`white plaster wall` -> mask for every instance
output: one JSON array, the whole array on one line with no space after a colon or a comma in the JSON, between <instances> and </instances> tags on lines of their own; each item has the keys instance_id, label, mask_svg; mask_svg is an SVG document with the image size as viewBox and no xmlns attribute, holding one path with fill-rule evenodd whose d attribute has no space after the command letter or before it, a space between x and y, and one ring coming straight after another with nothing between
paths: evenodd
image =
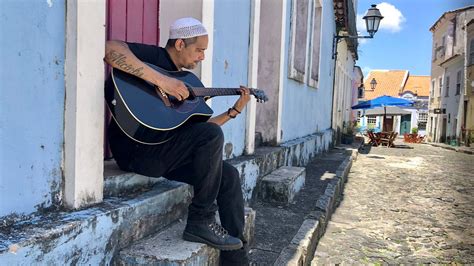
<instances>
[{"instance_id":1,"label":"white plaster wall","mask_svg":"<svg viewBox=\"0 0 474 266\"><path fill-rule=\"evenodd\" d=\"M446 115L448 119L447 129L446 132L446 136L452 136L456 135L456 129L462 121L458 121L458 125L455 125L456 118L458 118L458 113L461 96L464 90L464 75L463 70L464 60L461 59L446 67L445 73L445 77L450 76L449 87L449 97L445 97L445 92L446 86L444 86L442 96L442 104L443 108L446 108ZM456 76L458 71L461 71L461 94L456 95Z\"/></svg>"}]
</instances>

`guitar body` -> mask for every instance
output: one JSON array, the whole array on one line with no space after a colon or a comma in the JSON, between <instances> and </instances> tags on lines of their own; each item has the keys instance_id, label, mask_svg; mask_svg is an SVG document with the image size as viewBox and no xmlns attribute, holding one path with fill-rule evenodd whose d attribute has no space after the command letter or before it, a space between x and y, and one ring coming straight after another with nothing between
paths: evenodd
<instances>
[{"instance_id":1,"label":"guitar body","mask_svg":"<svg viewBox=\"0 0 474 266\"><path fill-rule=\"evenodd\" d=\"M188 123L205 122L212 116L213 112L205 102L203 97L194 97L181 102L176 100L174 97L170 97L171 106L166 106L162 99L158 95L154 86L146 81L117 69L113 69L111 73L111 78L106 82L105 91L105 99L114 119L125 134L133 140L143 144L155 145L168 141L179 128ZM163 74L183 81L189 87L203 87L202 83L193 73L186 71L169 72L150 64L148 65Z\"/></svg>"}]
</instances>

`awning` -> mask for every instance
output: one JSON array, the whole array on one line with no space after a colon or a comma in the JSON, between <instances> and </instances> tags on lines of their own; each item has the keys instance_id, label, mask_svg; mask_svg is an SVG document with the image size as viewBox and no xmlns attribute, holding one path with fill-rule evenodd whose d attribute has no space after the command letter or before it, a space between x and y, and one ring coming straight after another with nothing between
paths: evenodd
<instances>
[{"instance_id":1,"label":"awning","mask_svg":"<svg viewBox=\"0 0 474 266\"><path fill-rule=\"evenodd\" d=\"M369 109L365 111L365 115L384 115L384 113L387 115L402 115L411 114L411 112L409 111L404 110L399 107L395 106L389 106L385 107L378 107L373 109ZM384 108L386 108L386 113L384 112Z\"/></svg>"}]
</instances>

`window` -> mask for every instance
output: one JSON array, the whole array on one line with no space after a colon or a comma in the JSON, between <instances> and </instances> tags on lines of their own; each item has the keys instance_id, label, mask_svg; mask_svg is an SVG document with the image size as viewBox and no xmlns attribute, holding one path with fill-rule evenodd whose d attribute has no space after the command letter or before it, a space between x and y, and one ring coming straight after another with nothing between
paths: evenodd
<instances>
[{"instance_id":1,"label":"window","mask_svg":"<svg viewBox=\"0 0 474 266\"><path fill-rule=\"evenodd\" d=\"M450 78L448 75L446 78L445 88L446 86L445 93L445 97L449 97L449 88Z\"/></svg>"},{"instance_id":2,"label":"window","mask_svg":"<svg viewBox=\"0 0 474 266\"><path fill-rule=\"evenodd\" d=\"M456 17L452 19L451 22L453 26L452 34L453 42L453 46L456 46L457 39L456 36L456 32L457 26L456 28L457 24L456 21Z\"/></svg>"},{"instance_id":3,"label":"window","mask_svg":"<svg viewBox=\"0 0 474 266\"><path fill-rule=\"evenodd\" d=\"M418 122L418 129L421 130L426 130L426 128L427 122Z\"/></svg>"},{"instance_id":4,"label":"window","mask_svg":"<svg viewBox=\"0 0 474 266\"><path fill-rule=\"evenodd\" d=\"M458 71L456 77L456 95L459 95L461 91L461 71Z\"/></svg>"},{"instance_id":5,"label":"window","mask_svg":"<svg viewBox=\"0 0 474 266\"><path fill-rule=\"evenodd\" d=\"M288 77L292 79L296 80L302 83L305 82L305 78L307 63L306 57L307 59L308 35L308 22L309 0L294 0L293 3L291 21L291 42L289 54L289 60Z\"/></svg>"},{"instance_id":6,"label":"window","mask_svg":"<svg viewBox=\"0 0 474 266\"><path fill-rule=\"evenodd\" d=\"M439 88L438 87L439 92L438 97L442 96L441 95L441 93L443 82L442 77L440 77L439 80L438 84Z\"/></svg>"},{"instance_id":7,"label":"window","mask_svg":"<svg viewBox=\"0 0 474 266\"><path fill-rule=\"evenodd\" d=\"M418 120L418 129L421 130L426 130L426 126L428 119L428 113L419 113Z\"/></svg>"},{"instance_id":8,"label":"window","mask_svg":"<svg viewBox=\"0 0 474 266\"><path fill-rule=\"evenodd\" d=\"M364 98L364 86L362 86L358 88L358 98Z\"/></svg>"},{"instance_id":9,"label":"window","mask_svg":"<svg viewBox=\"0 0 474 266\"><path fill-rule=\"evenodd\" d=\"M310 64L308 85L316 88L318 84L320 53L321 28L322 8L319 0L314 1L314 5L312 17L312 36L310 52L311 53L310 58Z\"/></svg>"},{"instance_id":10,"label":"window","mask_svg":"<svg viewBox=\"0 0 474 266\"><path fill-rule=\"evenodd\" d=\"M435 84L435 80L432 80L431 85L430 92L430 96L431 98L434 97Z\"/></svg>"},{"instance_id":11,"label":"window","mask_svg":"<svg viewBox=\"0 0 474 266\"><path fill-rule=\"evenodd\" d=\"M419 113L418 121L427 122L428 118L428 113Z\"/></svg>"},{"instance_id":12,"label":"window","mask_svg":"<svg viewBox=\"0 0 474 266\"><path fill-rule=\"evenodd\" d=\"M468 60L469 65L473 65L474 63L474 40L473 38L470 42L469 55L469 62Z\"/></svg>"},{"instance_id":13,"label":"window","mask_svg":"<svg viewBox=\"0 0 474 266\"><path fill-rule=\"evenodd\" d=\"M443 36L441 41L441 45L439 46L437 46L436 51L436 59L443 58L445 55L446 36Z\"/></svg>"},{"instance_id":14,"label":"window","mask_svg":"<svg viewBox=\"0 0 474 266\"><path fill-rule=\"evenodd\" d=\"M367 124L369 129L375 128L376 122L376 116L370 115L372 116L367 116Z\"/></svg>"},{"instance_id":15,"label":"window","mask_svg":"<svg viewBox=\"0 0 474 266\"><path fill-rule=\"evenodd\" d=\"M429 133L430 131L430 135L431 137L431 133L433 132L433 117L430 117L430 128Z\"/></svg>"}]
</instances>

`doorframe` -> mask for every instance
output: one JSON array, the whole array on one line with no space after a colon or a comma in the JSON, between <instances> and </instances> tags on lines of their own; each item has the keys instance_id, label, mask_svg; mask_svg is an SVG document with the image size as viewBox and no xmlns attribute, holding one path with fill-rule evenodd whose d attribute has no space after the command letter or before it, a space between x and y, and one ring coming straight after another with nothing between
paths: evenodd
<instances>
[{"instance_id":1,"label":"doorframe","mask_svg":"<svg viewBox=\"0 0 474 266\"><path fill-rule=\"evenodd\" d=\"M249 47L248 72L248 86L251 88L258 88L258 69L259 47L260 18L261 6L261 0L251 0L250 32ZM253 154L255 149L255 141L256 119L256 99L252 97L247 107L245 128L246 128L244 153L248 155Z\"/></svg>"},{"instance_id":2,"label":"doorframe","mask_svg":"<svg viewBox=\"0 0 474 266\"><path fill-rule=\"evenodd\" d=\"M91 0L86 2L78 1L67 1L66 10L65 87L66 94L64 124L64 147L63 162L64 180L63 201L66 207L74 209L91 205L103 201L103 185L104 181L103 172L103 138L97 136L102 136L104 128L104 93L103 89L104 83L104 66L103 59L105 51L105 44L106 2L99 0Z\"/></svg>"}]
</instances>

